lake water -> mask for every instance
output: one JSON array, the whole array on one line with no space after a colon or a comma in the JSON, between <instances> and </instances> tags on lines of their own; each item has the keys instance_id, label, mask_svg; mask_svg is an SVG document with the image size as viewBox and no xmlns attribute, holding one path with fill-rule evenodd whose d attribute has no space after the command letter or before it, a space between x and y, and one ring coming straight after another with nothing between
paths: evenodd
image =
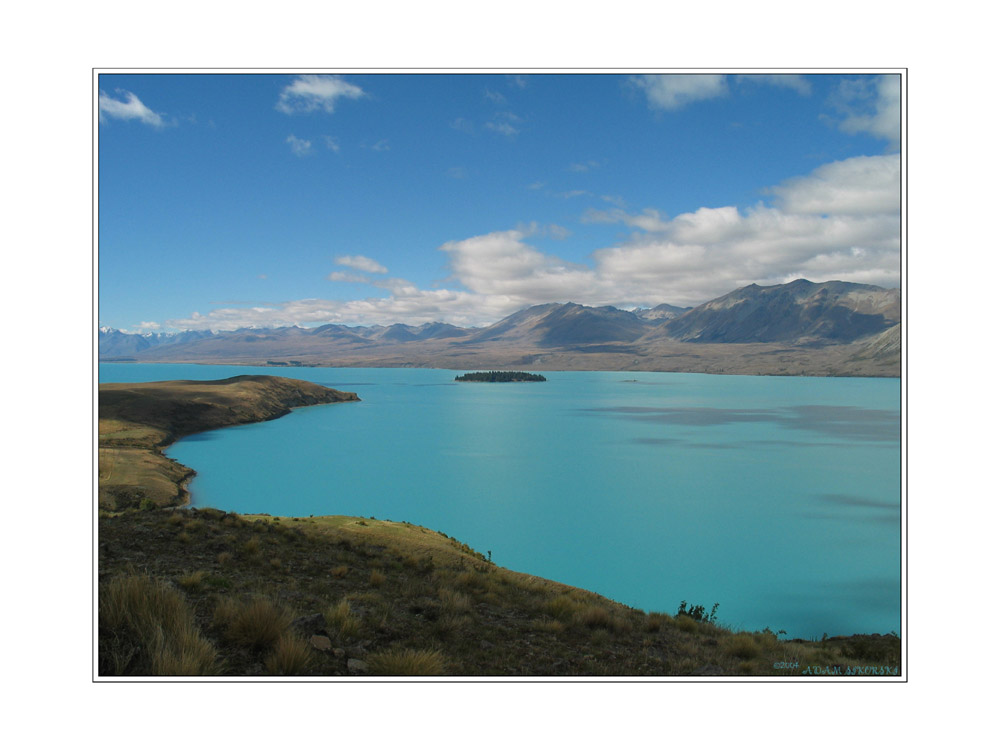
<instances>
[{"instance_id":1,"label":"lake water","mask_svg":"<svg viewBox=\"0 0 1000 750\"><path fill-rule=\"evenodd\" d=\"M193 505L276 515L354 515L409 522L442 531L486 554L501 566L582 587L644 610L674 612L681 600L709 607L719 601L718 622L745 629L785 630L789 637L900 631L901 507L900 383L899 379L761 377L663 373L551 372L546 383L500 384L454 383L457 371L406 369L271 368L182 365L101 364L101 382L220 378L249 373L294 377L358 393L362 402L309 407L272 422L228 428L182 439L166 453L199 473L191 485Z\"/></svg>"}]
</instances>

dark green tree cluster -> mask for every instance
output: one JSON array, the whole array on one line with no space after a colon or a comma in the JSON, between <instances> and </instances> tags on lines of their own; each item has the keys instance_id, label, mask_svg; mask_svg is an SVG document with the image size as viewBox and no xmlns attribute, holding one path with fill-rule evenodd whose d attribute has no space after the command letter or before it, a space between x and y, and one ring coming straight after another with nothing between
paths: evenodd
<instances>
[{"instance_id":1,"label":"dark green tree cluster","mask_svg":"<svg viewBox=\"0 0 1000 750\"><path fill-rule=\"evenodd\" d=\"M479 372L467 373L460 376L456 376L455 380L462 382L542 382L547 381L545 377L541 375L514 371L491 371L487 372Z\"/></svg>"}]
</instances>

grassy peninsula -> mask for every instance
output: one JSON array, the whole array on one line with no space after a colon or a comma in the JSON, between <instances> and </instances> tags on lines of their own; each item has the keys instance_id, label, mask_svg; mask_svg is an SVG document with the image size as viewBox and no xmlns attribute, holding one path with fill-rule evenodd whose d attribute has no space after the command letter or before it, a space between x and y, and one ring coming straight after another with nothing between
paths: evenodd
<instances>
[{"instance_id":1,"label":"grassy peninsula","mask_svg":"<svg viewBox=\"0 0 1000 750\"><path fill-rule=\"evenodd\" d=\"M270 420L285 415L295 407L359 400L356 394L323 387L310 382L270 376L242 375L222 380L210 381L181 380L146 383L106 383L99 386L99 504L103 509L120 510L131 507L161 507L181 504L188 498L183 484L192 474L191 470L163 455L162 448L187 435L228 426Z\"/></svg>"},{"instance_id":2,"label":"grassy peninsula","mask_svg":"<svg viewBox=\"0 0 1000 750\"><path fill-rule=\"evenodd\" d=\"M819 641L781 640L775 632L741 633L720 626L703 606L686 606L672 613L641 612L586 591L503 568L445 533L399 521L347 517L287 518L245 515L184 507L183 481L192 472L162 456L159 449L181 435L228 425L275 418L297 406L355 400L357 396L298 381L266 376L244 376L223 381L101 385L100 392L100 455L98 539L98 671L101 676L208 675L304 675L321 676L412 675L584 676L661 675L848 675L858 668L873 676L899 674L900 640L893 635L837 636Z\"/></svg>"}]
</instances>

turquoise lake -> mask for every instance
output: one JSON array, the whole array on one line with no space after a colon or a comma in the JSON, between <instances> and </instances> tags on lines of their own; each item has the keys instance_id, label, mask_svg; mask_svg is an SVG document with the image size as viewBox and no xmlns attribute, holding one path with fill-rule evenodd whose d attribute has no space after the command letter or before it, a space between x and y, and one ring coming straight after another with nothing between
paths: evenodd
<instances>
[{"instance_id":1,"label":"turquoise lake","mask_svg":"<svg viewBox=\"0 0 1000 750\"><path fill-rule=\"evenodd\" d=\"M298 378L357 393L362 402L308 407L271 422L222 429L186 438L168 448L167 454L199 472L190 487L194 505L277 515L353 515L411 522L455 537L508 568L582 587L643 610L675 612L681 600L710 607L719 601L718 622L742 629L770 629L801 638L901 630L901 396L899 379L759 377L664 373L592 372L544 372L549 382L502 384L454 383L458 371L410 369L274 368L182 365L100 364L100 382L221 378L250 373Z\"/></svg>"}]
</instances>

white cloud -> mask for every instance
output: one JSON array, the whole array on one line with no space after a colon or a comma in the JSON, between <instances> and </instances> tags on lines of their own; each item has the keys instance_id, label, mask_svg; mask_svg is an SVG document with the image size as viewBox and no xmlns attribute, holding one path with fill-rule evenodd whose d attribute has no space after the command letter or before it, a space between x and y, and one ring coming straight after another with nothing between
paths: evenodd
<instances>
[{"instance_id":1,"label":"white cloud","mask_svg":"<svg viewBox=\"0 0 1000 750\"><path fill-rule=\"evenodd\" d=\"M495 114L493 120L485 123L485 128L509 137L516 135L520 132L519 128L515 127L515 123L520 123L523 119L511 111L503 111Z\"/></svg>"},{"instance_id":2,"label":"white cloud","mask_svg":"<svg viewBox=\"0 0 1000 750\"><path fill-rule=\"evenodd\" d=\"M504 121L490 121L485 124L486 128L506 136L510 137L518 134L520 131L508 122Z\"/></svg>"},{"instance_id":3,"label":"white cloud","mask_svg":"<svg viewBox=\"0 0 1000 750\"><path fill-rule=\"evenodd\" d=\"M444 243L440 249L448 254L453 278L476 294L520 300L520 306L543 299L547 301L566 300L586 294L592 285L593 272L584 266L569 263L554 256L545 255L523 241L532 233L532 227L524 230L499 231L458 241Z\"/></svg>"},{"instance_id":4,"label":"white cloud","mask_svg":"<svg viewBox=\"0 0 1000 750\"><path fill-rule=\"evenodd\" d=\"M328 280L336 282L359 283L369 284L372 281L367 277L346 272L335 271L330 273L327 277Z\"/></svg>"},{"instance_id":5,"label":"white cloud","mask_svg":"<svg viewBox=\"0 0 1000 750\"><path fill-rule=\"evenodd\" d=\"M842 81L833 99L833 105L844 118L839 125L840 129L850 134L867 133L887 140L892 146L898 146L900 137L901 109L901 77L897 75L882 75Z\"/></svg>"},{"instance_id":6,"label":"white cloud","mask_svg":"<svg viewBox=\"0 0 1000 750\"><path fill-rule=\"evenodd\" d=\"M99 111L102 122L107 117L117 119L130 120L135 119L146 124L156 127L163 127L165 123L161 115L152 111L131 91L117 90L116 93L124 97L123 99L114 99L101 90L99 94Z\"/></svg>"},{"instance_id":7,"label":"white cloud","mask_svg":"<svg viewBox=\"0 0 1000 750\"><path fill-rule=\"evenodd\" d=\"M310 113L319 110L329 113L333 112L338 99L357 99L365 96L365 92L359 87L333 75L299 75L280 94L276 109L286 114Z\"/></svg>"},{"instance_id":8,"label":"white cloud","mask_svg":"<svg viewBox=\"0 0 1000 750\"><path fill-rule=\"evenodd\" d=\"M331 136L327 135L323 136L324 145L330 150L334 152L340 152L340 146L337 140Z\"/></svg>"},{"instance_id":9,"label":"white cloud","mask_svg":"<svg viewBox=\"0 0 1000 750\"><path fill-rule=\"evenodd\" d=\"M777 197L776 205L786 213L857 215L898 212L901 205L900 191L901 185L900 161L897 155L883 156L861 156L823 165L809 175L790 179L768 191Z\"/></svg>"},{"instance_id":10,"label":"white cloud","mask_svg":"<svg viewBox=\"0 0 1000 750\"><path fill-rule=\"evenodd\" d=\"M654 109L667 110L678 110L692 102L720 97L729 94L725 75L705 74L658 74L637 76L631 79L632 83L645 93L649 106Z\"/></svg>"},{"instance_id":11,"label":"white cloud","mask_svg":"<svg viewBox=\"0 0 1000 750\"><path fill-rule=\"evenodd\" d=\"M616 221L635 230L623 242L594 251L588 264L570 262L531 245L531 237L561 238L567 230L557 225L530 224L443 243L439 249L447 256L451 274L438 289L428 290L401 278L373 279L337 271L330 279L367 283L388 295L352 301L304 300L248 309L227 308L168 322L169 326L221 329L252 325L306 325L318 323L380 324L440 320L461 325L484 325L531 304L565 301L630 308L663 303L694 306L751 283L778 284L802 277L815 281L844 280L890 287L900 284L899 155L851 158L821 166L809 174L784 181L766 191L773 201L742 209L734 206L704 207L669 218L651 207L634 214L619 208L585 215L587 221ZM340 256L337 263L358 270L385 273L385 268L364 256Z\"/></svg>"},{"instance_id":12,"label":"white cloud","mask_svg":"<svg viewBox=\"0 0 1000 750\"><path fill-rule=\"evenodd\" d=\"M664 217L656 210L651 208L644 209L639 215L630 215L621 208L602 211L590 208L585 213L581 220L585 223L613 223L620 222L647 232L654 232L663 231L671 226ZM613 196L602 196L602 200L613 203L617 203Z\"/></svg>"},{"instance_id":13,"label":"white cloud","mask_svg":"<svg viewBox=\"0 0 1000 750\"><path fill-rule=\"evenodd\" d=\"M300 157L305 156L312 153L312 142L308 140L299 138L291 134L286 138L286 142L290 145L293 154Z\"/></svg>"},{"instance_id":14,"label":"white cloud","mask_svg":"<svg viewBox=\"0 0 1000 750\"><path fill-rule=\"evenodd\" d=\"M811 93L811 84L804 76L797 74L746 74L736 76L736 80L740 83L748 82L762 85L766 85L784 88L789 88L803 95L807 95Z\"/></svg>"},{"instance_id":15,"label":"white cloud","mask_svg":"<svg viewBox=\"0 0 1000 750\"><path fill-rule=\"evenodd\" d=\"M159 323L150 321L143 321L138 324L138 328L142 330L156 330L162 327Z\"/></svg>"},{"instance_id":16,"label":"white cloud","mask_svg":"<svg viewBox=\"0 0 1000 750\"><path fill-rule=\"evenodd\" d=\"M386 274L388 270L385 266L372 259L362 255L358 255L350 256L344 255L335 257L334 262L339 265L370 273Z\"/></svg>"}]
</instances>

